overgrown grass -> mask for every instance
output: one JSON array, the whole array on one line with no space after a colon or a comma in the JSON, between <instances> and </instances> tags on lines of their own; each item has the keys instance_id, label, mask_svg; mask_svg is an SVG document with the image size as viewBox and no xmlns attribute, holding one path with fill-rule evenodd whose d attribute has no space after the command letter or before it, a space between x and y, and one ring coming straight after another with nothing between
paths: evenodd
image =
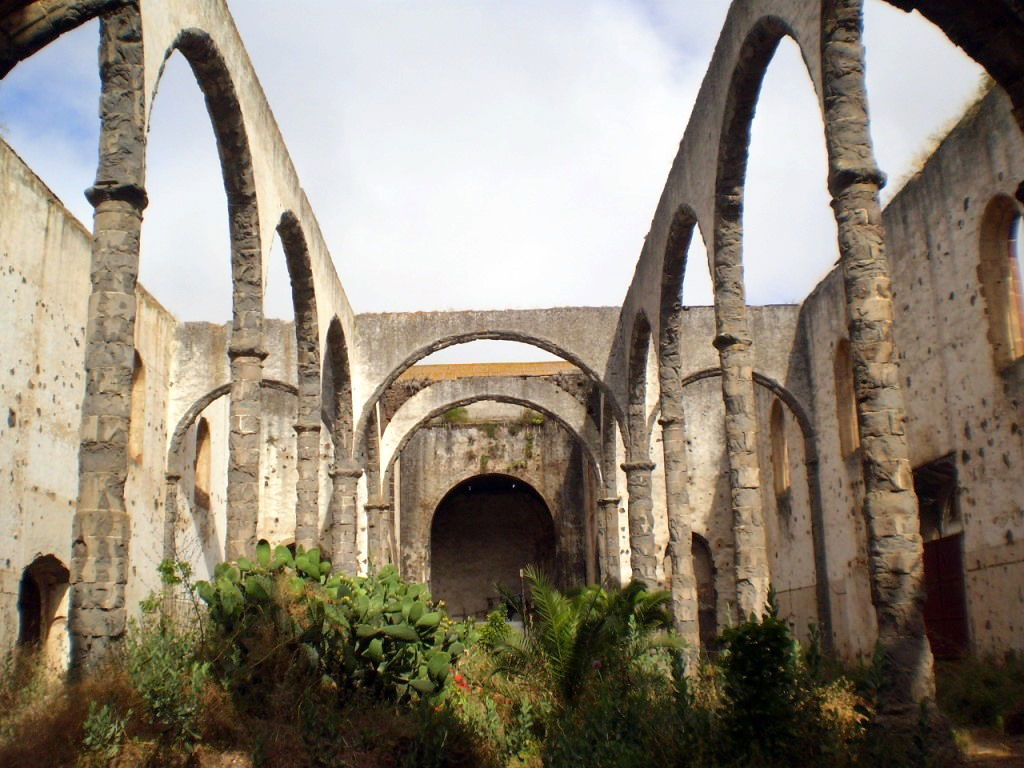
<instances>
[{"instance_id":1,"label":"overgrown grass","mask_svg":"<svg viewBox=\"0 0 1024 768\"><path fill-rule=\"evenodd\" d=\"M815 641L802 650L771 606L764 617L742 623L724 633L716 660L698 659L668 633L667 596L632 585L618 591L593 587L562 594L534 575L531 604L519 606L525 630L515 630L496 612L484 626L456 628L420 585L405 584L390 570L370 579L338 580L312 552L298 557L260 550L260 560L221 567L211 585L193 585L184 567L164 567L163 578L195 599L189 621L174 621L154 599L111 661L75 685L61 684L24 658L8 664L0 686L0 767L192 766L197 751L245 754L254 766L338 768L627 768L652 765L710 768L897 765L884 738L870 739L874 696L880 672L867 663L851 678L821 654ZM1016 658L994 670L977 666L940 676L940 696L988 687L995 704L957 702L966 717L989 722L1012 709L1024 671ZM905 765L928 765L924 747Z\"/></svg>"},{"instance_id":2,"label":"overgrown grass","mask_svg":"<svg viewBox=\"0 0 1024 768\"><path fill-rule=\"evenodd\" d=\"M1024 733L1024 659L1014 653L1000 659L969 658L956 661L942 661L936 663L937 702L955 726L987 727L1019 734Z\"/></svg>"}]
</instances>

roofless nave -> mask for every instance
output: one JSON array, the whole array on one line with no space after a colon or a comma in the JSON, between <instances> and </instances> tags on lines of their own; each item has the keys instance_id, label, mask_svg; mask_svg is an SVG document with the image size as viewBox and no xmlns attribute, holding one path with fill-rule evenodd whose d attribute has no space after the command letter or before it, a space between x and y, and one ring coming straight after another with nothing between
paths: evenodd
<instances>
[{"instance_id":1,"label":"roofless nave","mask_svg":"<svg viewBox=\"0 0 1024 768\"><path fill-rule=\"evenodd\" d=\"M732 5L621 308L354 315L224 1L41 0L0 3L0 56L4 73L70 28L101 15L102 129L91 232L78 223L8 147L0 150L2 289L7 336L0 385L9 412L0 447L9 476L0 506L11 535L0 542L0 634L6 644L37 639L79 661L92 661L122 634L132 606L155 585L155 564L165 556L187 558L202 575L218 560L251 551L258 537L323 547L348 572L394 560L413 578L451 579L466 541L461 563L514 570L516 555L548 560L563 580L635 578L670 585L678 630L696 643L701 629L762 608L770 583L798 630L816 621L836 650L850 656L880 643L896 676L885 708L904 712L932 694L932 655L1024 648L1020 422L1022 335L1014 239L1020 217L1024 100L1024 14L1013 0L893 1L923 13L988 71L998 85L969 112L882 214L867 117L858 0L737 0ZM742 205L749 130L762 75L784 36L799 45L821 107L841 262L799 306L746 307L742 274ZM178 322L136 283L144 209L147 123L163 64L174 52L186 57L206 98L220 153L230 221L233 319L228 327ZM478 338L531 343L572 363L572 369L493 369L444 374L412 367L435 350ZM276 230L284 245L295 308L295 323L264 321L265 256ZM467 495L474 482L478 491L523 495L505 514L536 534L502 550L491 539L511 540L498 515L467 531ZM683 307L679 298L688 245L698 229L708 239L715 307ZM479 400L531 409L526 413L473 405ZM450 585L472 613L474 592ZM446 417L466 406L467 422Z\"/></svg>"}]
</instances>

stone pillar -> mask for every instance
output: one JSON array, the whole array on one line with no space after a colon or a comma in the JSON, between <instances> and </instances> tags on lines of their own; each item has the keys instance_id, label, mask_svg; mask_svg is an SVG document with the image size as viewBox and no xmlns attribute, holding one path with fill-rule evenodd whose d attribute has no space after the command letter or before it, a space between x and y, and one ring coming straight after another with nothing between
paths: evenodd
<instances>
[{"instance_id":1,"label":"stone pillar","mask_svg":"<svg viewBox=\"0 0 1024 768\"><path fill-rule=\"evenodd\" d=\"M319 514L318 495L319 487L320 421L300 421L293 426L296 433L297 470L296 495L296 518L295 543L307 549L319 546Z\"/></svg>"},{"instance_id":2,"label":"stone pillar","mask_svg":"<svg viewBox=\"0 0 1024 768\"><path fill-rule=\"evenodd\" d=\"M823 70L826 139L829 156L829 185L836 219L847 306L865 488L864 513L868 530L869 574L877 621L879 646L886 660L888 683L880 693L880 716L913 719L918 715L919 702L935 698L932 657L923 622L923 554L905 430L905 410L892 331L894 314L879 194L885 176L876 167L869 135L862 41L861 0L835 0L824 24Z\"/></svg>"},{"instance_id":3,"label":"stone pillar","mask_svg":"<svg viewBox=\"0 0 1024 768\"><path fill-rule=\"evenodd\" d=\"M692 649L699 649L698 610L696 587L692 555L692 534L687 482L685 425L681 414L672 417L659 419L662 430L669 537L669 549L672 566L671 592L673 614L677 633L687 641Z\"/></svg>"},{"instance_id":4,"label":"stone pillar","mask_svg":"<svg viewBox=\"0 0 1024 768\"><path fill-rule=\"evenodd\" d=\"M364 504L367 520L367 565L368 573L374 573L387 564L386 550L389 534L388 514L391 509L391 504L380 497Z\"/></svg>"},{"instance_id":5,"label":"stone pillar","mask_svg":"<svg viewBox=\"0 0 1024 768\"><path fill-rule=\"evenodd\" d=\"M177 510L180 475L169 471L165 476L165 495L164 508L165 512L163 536L163 560L173 560L177 559L176 542Z\"/></svg>"},{"instance_id":6,"label":"stone pillar","mask_svg":"<svg viewBox=\"0 0 1024 768\"><path fill-rule=\"evenodd\" d=\"M95 184L85 194L95 210L85 355L85 390L80 431L79 494L72 526L70 625L73 667L93 666L124 632L126 620L125 592L129 568L130 525L123 495L127 475L137 278L142 214L148 202L144 188L145 135L144 130L144 69L141 24L137 8L128 6L102 19L99 61L102 80L100 154Z\"/></svg>"},{"instance_id":7,"label":"stone pillar","mask_svg":"<svg viewBox=\"0 0 1024 768\"><path fill-rule=\"evenodd\" d=\"M259 511L259 476L261 445L261 394L262 364L268 353L259 345L260 331L233 332L229 352L231 379L230 404L229 460L227 494L226 559L231 560L254 554Z\"/></svg>"},{"instance_id":8,"label":"stone pillar","mask_svg":"<svg viewBox=\"0 0 1024 768\"><path fill-rule=\"evenodd\" d=\"M752 370L752 355L739 256L740 238L738 221L720 214L716 234L715 303L717 331L714 346L719 350L725 411L725 434L728 460L735 554L734 558L737 612L740 618L761 614L766 604L769 585L769 577L757 450L756 402Z\"/></svg>"},{"instance_id":9,"label":"stone pillar","mask_svg":"<svg viewBox=\"0 0 1024 768\"><path fill-rule=\"evenodd\" d=\"M616 497L598 499L599 537L604 540L603 547L604 556L601 561L602 575L603 581L612 586L618 586L621 580L620 559L619 516L619 507L621 499Z\"/></svg>"},{"instance_id":10,"label":"stone pillar","mask_svg":"<svg viewBox=\"0 0 1024 768\"><path fill-rule=\"evenodd\" d=\"M357 501L358 481L364 471L352 463L336 462L331 466L332 493L329 505L329 512L331 523L331 558L337 572L352 576L358 574L357 519Z\"/></svg>"},{"instance_id":11,"label":"stone pillar","mask_svg":"<svg viewBox=\"0 0 1024 768\"><path fill-rule=\"evenodd\" d=\"M833 653L835 646L831 610L831 598L828 567L827 547L821 487L820 464L815 437L811 434L804 437L805 461L807 475L815 565L815 586L819 628L821 633L823 650L827 653Z\"/></svg>"},{"instance_id":12,"label":"stone pillar","mask_svg":"<svg viewBox=\"0 0 1024 768\"><path fill-rule=\"evenodd\" d=\"M653 463L648 461L623 462L622 467L627 477L628 511L632 579L641 581L650 589L658 588L656 572L657 556L655 549L653 505L651 492Z\"/></svg>"}]
</instances>

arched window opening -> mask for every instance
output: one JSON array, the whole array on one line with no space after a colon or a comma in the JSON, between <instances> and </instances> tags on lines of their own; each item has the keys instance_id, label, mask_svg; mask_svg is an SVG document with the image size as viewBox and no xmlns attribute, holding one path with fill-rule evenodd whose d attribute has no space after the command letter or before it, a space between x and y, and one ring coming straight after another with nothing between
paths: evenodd
<instances>
[{"instance_id":1,"label":"arched window opening","mask_svg":"<svg viewBox=\"0 0 1024 768\"><path fill-rule=\"evenodd\" d=\"M204 418L200 418L197 423L194 468L194 505L205 510L210 510L211 480L211 437L208 421Z\"/></svg>"},{"instance_id":2,"label":"arched window opening","mask_svg":"<svg viewBox=\"0 0 1024 768\"><path fill-rule=\"evenodd\" d=\"M989 337L997 369L1003 370L1024 356L1024 340L1021 273L1020 262L1022 247L1021 215L1018 204L1007 196L1000 195L994 198L986 208L982 220L980 234L980 258L978 272L989 320Z\"/></svg>"},{"instance_id":3,"label":"arched window opening","mask_svg":"<svg viewBox=\"0 0 1024 768\"><path fill-rule=\"evenodd\" d=\"M49 555L35 559L24 571L19 587L18 606L20 622L18 645L45 648L51 645L51 631L58 622L66 619L66 608L64 601L69 582L69 571L55 556Z\"/></svg>"},{"instance_id":4,"label":"arched window opening","mask_svg":"<svg viewBox=\"0 0 1024 768\"><path fill-rule=\"evenodd\" d=\"M134 355L131 394L131 412L128 449L130 458L136 462L141 462L143 457L145 428L146 396L146 377L145 366L137 350Z\"/></svg>"},{"instance_id":5,"label":"arched window opening","mask_svg":"<svg viewBox=\"0 0 1024 768\"><path fill-rule=\"evenodd\" d=\"M445 601L451 614L459 617L484 616L500 604L499 584L514 593L523 591L522 572L527 565L535 565L549 575L555 572L555 530L550 510L537 491L521 479L501 474L482 474L465 480L448 492L435 511L430 532L431 590L434 597Z\"/></svg>"},{"instance_id":6,"label":"arched window opening","mask_svg":"<svg viewBox=\"0 0 1024 768\"><path fill-rule=\"evenodd\" d=\"M781 500L788 496L791 485L788 439L786 429L786 421L784 408L780 400L775 399L772 404L770 416L771 457L774 489L777 499Z\"/></svg>"},{"instance_id":7,"label":"arched window opening","mask_svg":"<svg viewBox=\"0 0 1024 768\"><path fill-rule=\"evenodd\" d=\"M717 593L715 583L716 572L710 548L706 539L695 533L692 536L691 552L697 589L698 615L698 630L701 649L705 651L711 651L715 649L718 632L717 627Z\"/></svg>"},{"instance_id":8,"label":"arched window opening","mask_svg":"<svg viewBox=\"0 0 1024 768\"><path fill-rule=\"evenodd\" d=\"M836 408L841 454L845 458L850 456L860 448L860 439L853 374L852 359L848 340L841 338L836 347L834 362L834 377L836 397Z\"/></svg>"}]
</instances>

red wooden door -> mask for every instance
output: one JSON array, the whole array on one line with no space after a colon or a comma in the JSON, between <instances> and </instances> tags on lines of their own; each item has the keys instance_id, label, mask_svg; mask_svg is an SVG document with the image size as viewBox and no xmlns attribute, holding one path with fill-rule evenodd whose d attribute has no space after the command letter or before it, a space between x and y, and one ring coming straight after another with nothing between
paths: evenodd
<instances>
[{"instance_id":1,"label":"red wooden door","mask_svg":"<svg viewBox=\"0 0 1024 768\"><path fill-rule=\"evenodd\" d=\"M968 635L962 541L962 533L929 541L924 543L924 571L926 595L924 614L927 634L934 657L941 659L960 658L966 654L968 647Z\"/></svg>"}]
</instances>

